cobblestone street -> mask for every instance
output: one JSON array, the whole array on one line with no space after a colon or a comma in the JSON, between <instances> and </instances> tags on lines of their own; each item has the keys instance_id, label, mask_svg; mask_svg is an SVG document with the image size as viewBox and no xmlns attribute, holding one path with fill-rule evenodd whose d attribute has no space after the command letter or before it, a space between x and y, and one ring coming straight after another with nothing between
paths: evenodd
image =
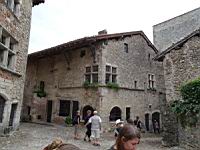
<instances>
[{"instance_id":1,"label":"cobblestone street","mask_svg":"<svg viewBox=\"0 0 200 150\"><path fill-rule=\"evenodd\" d=\"M1 137L0 140L0 144L1 150L28 150L26 149L33 150L41 150L49 143L54 139L58 137L63 138L64 142L71 143L75 144L83 150L105 150L107 149L114 143L113 134L109 133L105 133L102 135L101 142L101 147L96 147L87 142L85 142L82 140L74 140L73 137L73 129L72 127L52 126L42 125L38 124L22 123L19 130L9 137ZM161 138L150 135L143 135L141 142L138 146L138 150L171 150L173 149L180 150L179 148L175 148L169 149L170 148L165 148L161 146ZM83 129L82 133L82 137L83 137L84 131Z\"/></svg>"}]
</instances>

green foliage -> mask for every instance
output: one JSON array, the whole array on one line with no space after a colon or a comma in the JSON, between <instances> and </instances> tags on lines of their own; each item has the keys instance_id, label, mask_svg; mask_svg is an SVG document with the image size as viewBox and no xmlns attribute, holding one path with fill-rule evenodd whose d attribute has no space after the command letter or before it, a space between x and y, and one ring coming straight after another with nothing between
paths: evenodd
<instances>
[{"instance_id":1,"label":"green foliage","mask_svg":"<svg viewBox=\"0 0 200 150\"><path fill-rule=\"evenodd\" d=\"M38 94L36 95L41 98L42 97L46 97L47 95L48 94L44 91L40 89L38 89L33 92Z\"/></svg>"},{"instance_id":2,"label":"green foliage","mask_svg":"<svg viewBox=\"0 0 200 150\"><path fill-rule=\"evenodd\" d=\"M99 83L90 83L89 81L85 81L83 84L83 87L88 88L98 88L99 87Z\"/></svg>"},{"instance_id":3,"label":"green foliage","mask_svg":"<svg viewBox=\"0 0 200 150\"><path fill-rule=\"evenodd\" d=\"M156 88L152 87L150 87L146 90L156 91Z\"/></svg>"},{"instance_id":4,"label":"green foliage","mask_svg":"<svg viewBox=\"0 0 200 150\"><path fill-rule=\"evenodd\" d=\"M172 107L172 111L176 114L180 121L183 127L189 126L190 127L196 126L196 124L200 115L200 78L197 79L192 81L191 81L185 84L180 87L180 92L183 100L178 100L174 101L171 105Z\"/></svg>"},{"instance_id":5,"label":"green foliage","mask_svg":"<svg viewBox=\"0 0 200 150\"><path fill-rule=\"evenodd\" d=\"M69 116L68 115L65 119L65 122L67 126L72 125L72 118Z\"/></svg>"},{"instance_id":6,"label":"green foliage","mask_svg":"<svg viewBox=\"0 0 200 150\"><path fill-rule=\"evenodd\" d=\"M112 89L117 90L119 89L119 85L116 83L112 83L110 82L106 84L107 87Z\"/></svg>"}]
</instances>

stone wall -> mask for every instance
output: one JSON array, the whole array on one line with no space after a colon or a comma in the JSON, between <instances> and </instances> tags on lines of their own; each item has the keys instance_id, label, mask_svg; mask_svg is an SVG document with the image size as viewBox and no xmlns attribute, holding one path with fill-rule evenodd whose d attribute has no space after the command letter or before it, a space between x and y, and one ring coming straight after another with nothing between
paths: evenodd
<instances>
[{"instance_id":1,"label":"stone wall","mask_svg":"<svg viewBox=\"0 0 200 150\"><path fill-rule=\"evenodd\" d=\"M14 69L12 70L7 69L1 66L0 67L0 95L6 100L4 110L2 123L0 123L0 133L9 132L8 130L12 129L16 129L19 125L21 109L22 105L23 97L23 93L25 78L25 72L27 59L28 47L30 28L31 19L32 1L28 0L29 1L25 0L20 1L20 10L18 15L14 14L6 5L4 1L5 0L0 0L0 25L3 29L3 30L8 32L12 38L14 38L18 43L15 48L15 58ZM15 115L12 126L10 127L9 126L10 117L11 109L12 104L17 104L17 109L16 107ZM10 129L5 130L6 128L10 128Z\"/></svg>"},{"instance_id":2,"label":"stone wall","mask_svg":"<svg viewBox=\"0 0 200 150\"><path fill-rule=\"evenodd\" d=\"M150 60L155 56L154 50L150 47L148 45L145 39L140 35L134 35L134 36L123 38L103 41L95 44L96 48L95 59L97 63L93 63L94 59L90 47L84 47L80 49L66 50L66 54L61 54L43 57L44 58L31 58L28 60L25 96L23 114L27 116L27 106L33 106L32 103L37 103L42 104L31 109L31 115L41 115L42 117L41 121L46 121L46 108L45 104L47 100L53 100L52 122L59 122L63 123L64 118L59 116L59 100L72 100L79 101L79 109L82 110L84 106L89 105L98 110L99 111L105 125L109 123L109 117L111 109L115 106L119 106L122 112L122 119L126 120L126 107L131 107L131 117L133 120L137 114L139 116L144 124L144 117L145 113L150 114L149 119L151 123L151 114L156 112L160 112L159 101L160 92L164 92L163 68L161 63ZM85 74L85 67L98 64L99 68L98 75L100 88L90 88L86 89L82 86L84 82ZM107 88L105 82L105 75L106 65L110 65L117 68L117 82L119 85L119 90L116 91L112 89ZM47 97L42 99L38 98L33 94L34 88L38 85L40 81L45 81L45 90L47 93ZM156 81L156 90L147 89L148 83L148 73L154 74ZM124 43L128 43L128 54L124 50ZM85 56L80 57L80 53L85 49ZM43 107L41 114L39 114L39 111ZM137 81L137 87L135 87L135 81Z\"/></svg>"},{"instance_id":3,"label":"stone wall","mask_svg":"<svg viewBox=\"0 0 200 150\"><path fill-rule=\"evenodd\" d=\"M183 45L180 49L174 49L169 53L166 55L163 63L164 65L164 71L166 90L166 97L168 105L172 101L176 100L180 99L180 97L179 86L188 81L196 78L199 77L200 73L200 38L199 36L194 36L185 43ZM184 129L180 127L175 131L175 130L172 131L170 126L167 126L166 128L168 132L172 133L173 131L178 134L180 144L186 147L186 149L196 149L196 150L200 148L199 138L200 130L199 131L200 127L199 124L196 128L188 129ZM174 120L169 122L169 123L173 124L175 117ZM169 136L167 140L167 141L170 140ZM179 127L176 125L174 125L174 127ZM170 118L170 115L167 117ZM178 132L176 131L178 130L180 131Z\"/></svg>"},{"instance_id":4,"label":"stone wall","mask_svg":"<svg viewBox=\"0 0 200 150\"><path fill-rule=\"evenodd\" d=\"M184 14L171 19L158 24L153 26L153 37L154 43L156 47L159 51L162 51L166 49L174 43L178 42L180 40L188 35L194 31L200 28L200 8L198 8L196 9L191 11Z\"/></svg>"}]
</instances>

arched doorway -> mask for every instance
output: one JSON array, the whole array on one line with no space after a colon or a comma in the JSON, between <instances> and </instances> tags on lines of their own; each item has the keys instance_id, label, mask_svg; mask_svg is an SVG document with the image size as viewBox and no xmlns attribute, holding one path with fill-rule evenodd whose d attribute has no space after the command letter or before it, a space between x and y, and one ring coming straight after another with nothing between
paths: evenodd
<instances>
[{"instance_id":1,"label":"arched doorway","mask_svg":"<svg viewBox=\"0 0 200 150\"><path fill-rule=\"evenodd\" d=\"M116 121L117 119L121 119L121 114L122 112L120 108L116 106L114 107L113 107L110 113L109 120L110 121Z\"/></svg>"},{"instance_id":2,"label":"arched doorway","mask_svg":"<svg viewBox=\"0 0 200 150\"><path fill-rule=\"evenodd\" d=\"M153 123L155 119L157 121L159 126L160 126L160 113L158 112L154 112L152 115L152 123Z\"/></svg>"},{"instance_id":3,"label":"arched doorway","mask_svg":"<svg viewBox=\"0 0 200 150\"><path fill-rule=\"evenodd\" d=\"M83 109L82 113L82 117L83 121L86 116L87 114L88 109L89 110L91 110L93 114L93 112L94 110L92 106L88 105L86 105Z\"/></svg>"},{"instance_id":4,"label":"arched doorway","mask_svg":"<svg viewBox=\"0 0 200 150\"><path fill-rule=\"evenodd\" d=\"M5 100L0 94L0 124L3 120L3 116L5 104Z\"/></svg>"},{"instance_id":5,"label":"arched doorway","mask_svg":"<svg viewBox=\"0 0 200 150\"><path fill-rule=\"evenodd\" d=\"M145 122L146 130L149 131L149 114L147 112L145 115Z\"/></svg>"}]
</instances>

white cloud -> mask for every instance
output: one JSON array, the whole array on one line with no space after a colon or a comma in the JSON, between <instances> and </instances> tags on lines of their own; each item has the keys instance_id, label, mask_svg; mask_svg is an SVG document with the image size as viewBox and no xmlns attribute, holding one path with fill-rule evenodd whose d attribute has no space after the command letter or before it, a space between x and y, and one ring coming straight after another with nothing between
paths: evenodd
<instances>
[{"instance_id":1,"label":"white cloud","mask_svg":"<svg viewBox=\"0 0 200 150\"><path fill-rule=\"evenodd\" d=\"M107 29L108 33L127 32L132 31L143 30L150 40L152 40L152 26L156 24L191 10L196 8L200 6L200 0L169 0L165 1L161 0L105 0L46 0L46 2L38 6L33 7L31 34L30 40L29 53L47 48L79 38L87 36L91 36L96 34L100 30Z\"/></svg>"}]
</instances>

